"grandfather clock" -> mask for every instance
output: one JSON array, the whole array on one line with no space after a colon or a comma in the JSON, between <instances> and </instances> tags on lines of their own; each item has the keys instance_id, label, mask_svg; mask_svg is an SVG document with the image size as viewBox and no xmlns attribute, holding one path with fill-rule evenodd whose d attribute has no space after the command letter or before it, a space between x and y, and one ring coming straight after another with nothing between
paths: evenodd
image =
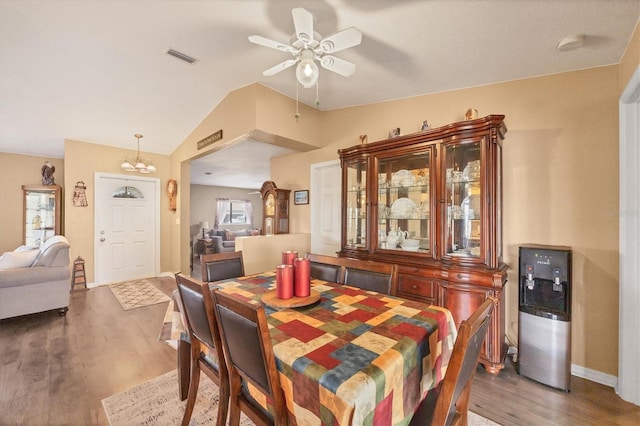
<instances>
[{"instance_id":1,"label":"grandfather clock","mask_svg":"<svg viewBox=\"0 0 640 426\"><path fill-rule=\"evenodd\" d=\"M283 189L279 189L273 181L265 181L260 190L263 203L263 234L268 235L289 233L289 202L290 190Z\"/></svg>"}]
</instances>

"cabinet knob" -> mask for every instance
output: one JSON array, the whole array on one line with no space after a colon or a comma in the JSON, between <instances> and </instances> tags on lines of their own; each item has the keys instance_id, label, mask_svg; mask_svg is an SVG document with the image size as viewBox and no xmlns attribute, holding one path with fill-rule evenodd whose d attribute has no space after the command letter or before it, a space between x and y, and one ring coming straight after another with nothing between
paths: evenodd
<instances>
[{"instance_id":1,"label":"cabinet knob","mask_svg":"<svg viewBox=\"0 0 640 426\"><path fill-rule=\"evenodd\" d=\"M411 285L412 289L418 289L418 286L416 284L412 284L414 285Z\"/></svg>"},{"instance_id":2,"label":"cabinet knob","mask_svg":"<svg viewBox=\"0 0 640 426\"><path fill-rule=\"evenodd\" d=\"M463 275L459 273L458 275L457 273L457 278L460 279L464 278L463 277Z\"/></svg>"}]
</instances>

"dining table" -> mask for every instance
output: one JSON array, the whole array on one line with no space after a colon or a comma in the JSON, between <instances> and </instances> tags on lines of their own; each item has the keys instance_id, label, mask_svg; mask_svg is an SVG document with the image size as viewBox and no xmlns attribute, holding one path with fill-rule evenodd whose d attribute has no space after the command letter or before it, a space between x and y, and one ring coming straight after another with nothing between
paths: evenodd
<instances>
[{"instance_id":1,"label":"dining table","mask_svg":"<svg viewBox=\"0 0 640 426\"><path fill-rule=\"evenodd\" d=\"M319 295L314 302L304 306L282 307L283 303L264 303L263 300L272 300L276 282L276 271L267 272L209 283L210 289L226 293L253 304L264 304L273 348L291 424L304 425L407 425L423 398L444 378L457 334L457 330L451 312L444 308L346 285L311 278L311 291ZM177 337L182 346L178 348L183 355L179 365L179 373L183 381L189 377L188 335L180 331L180 315L168 311L161 338ZM266 406L264 397L257 396L256 400ZM182 389L189 386L182 382Z\"/></svg>"}]
</instances>

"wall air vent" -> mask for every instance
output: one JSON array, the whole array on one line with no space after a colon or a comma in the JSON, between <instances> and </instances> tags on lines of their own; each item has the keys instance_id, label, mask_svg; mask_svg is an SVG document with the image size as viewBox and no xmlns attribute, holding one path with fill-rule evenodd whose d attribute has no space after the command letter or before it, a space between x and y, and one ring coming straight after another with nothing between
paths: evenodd
<instances>
[{"instance_id":1,"label":"wall air vent","mask_svg":"<svg viewBox=\"0 0 640 426\"><path fill-rule=\"evenodd\" d=\"M176 50L169 48L166 52L167 54L186 62L190 64L197 62L197 59L189 56L183 53Z\"/></svg>"}]
</instances>

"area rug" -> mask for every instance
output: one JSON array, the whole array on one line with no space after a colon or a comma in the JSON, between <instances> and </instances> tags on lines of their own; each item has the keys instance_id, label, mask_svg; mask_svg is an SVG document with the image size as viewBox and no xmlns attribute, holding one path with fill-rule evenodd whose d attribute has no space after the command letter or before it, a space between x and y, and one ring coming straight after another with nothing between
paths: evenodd
<instances>
[{"instance_id":1,"label":"area rug","mask_svg":"<svg viewBox=\"0 0 640 426\"><path fill-rule=\"evenodd\" d=\"M186 401L179 401L177 369L144 383L102 400L103 406L110 425L114 426L135 425L177 425L181 423ZM215 424L219 398L218 387L202 373L197 398L189 425ZM499 426L498 424L475 413L469 411L468 426ZM253 426L253 422L242 413L240 425L245 426Z\"/></svg>"},{"instance_id":2,"label":"area rug","mask_svg":"<svg viewBox=\"0 0 640 426\"><path fill-rule=\"evenodd\" d=\"M125 311L132 309L169 301L171 299L145 279L141 279L108 285L112 292Z\"/></svg>"},{"instance_id":3,"label":"area rug","mask_svg":"<svg viewBox=\"0 0 640 426\"><path fill-rule=\"evenodd\" d=\"M183 417L186 401L180 401L178 393L178 386L177 369L102 400L102 404L110 425L114 426L171 425L179 425ZM189 425L215 425L219 400L218 387L206 375L202 374L199 389L191 420ZM254 424L242 413L240 425L249 426Z\"/></svg>"}]
</instances>

